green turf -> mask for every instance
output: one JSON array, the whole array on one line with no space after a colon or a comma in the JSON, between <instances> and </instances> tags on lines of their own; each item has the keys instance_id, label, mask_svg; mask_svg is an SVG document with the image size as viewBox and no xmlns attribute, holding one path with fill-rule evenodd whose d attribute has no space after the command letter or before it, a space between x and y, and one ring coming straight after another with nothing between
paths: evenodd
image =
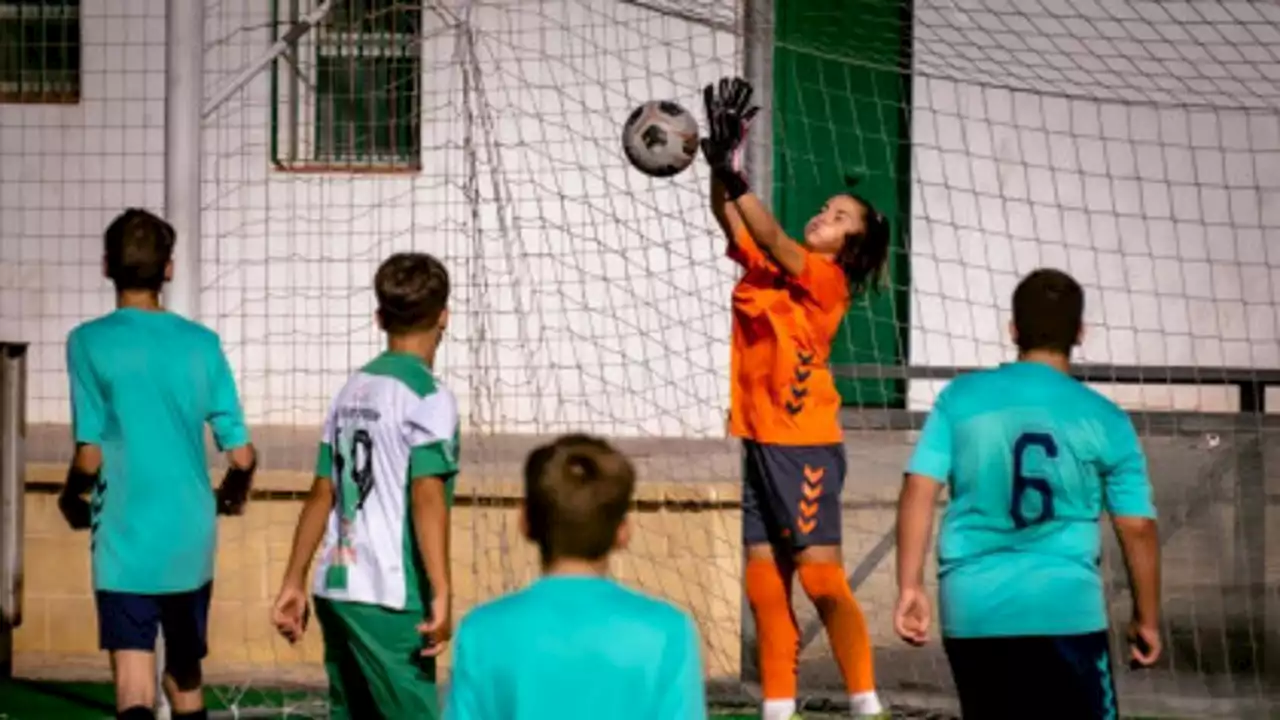
<instances>
[{"instance_id":1,"label":"green turf","mask_svg":"<svg viewBox=\"0 0 1280 720\"><path fill-rule=\"evenodd\" d=\"M98 720L114 717L113 691L109 684L84 682L62 683L21 680L0 681L0 720ZM292 704L306 698L304 693L274 691L258 695L255 699L264 700L253 705L258 708ZM206 690L206 703L210 710L228 710L225 699L236 696L226 688L211 687ZM712 713L711 717L717 720L758 720L759 714L737 711L729 713ZM1163 720L1155 717L1132 717L1128 720ZM290 713L289 718L303 720L306 716Z\"/></svg>"}]
</instances>

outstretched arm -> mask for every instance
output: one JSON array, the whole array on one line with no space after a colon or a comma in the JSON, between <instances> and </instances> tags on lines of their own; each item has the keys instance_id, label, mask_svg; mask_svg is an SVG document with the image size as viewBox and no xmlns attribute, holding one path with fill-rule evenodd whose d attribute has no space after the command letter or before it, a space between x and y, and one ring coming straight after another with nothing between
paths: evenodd
<instances>
[{"instance_id":1,"label":"outstretched arm","mask_svg":"<svg viewBox=\"0 0 1280 720\"><path fill-rule=\"evenodd\" d=\"M769 254L784 270L793 275L800 275L804 269L807 252L801 245L787 235L775 218L754 193L748 191L736 199L731 205L736 210L747 232L763 250Z\"/></svg>"},{"instance_id":2,"label":"outstretched arm","mask_svg":"<svg viewBox=\"0 0 1280 720\"><path fill-rule=\"evenodd\" d=\"M701 141L704 156L712 170L713 180L711 195L712 210L731 243L744 236L749 237L782 268L793 275L799 275L804 269L806 252L800 245L787 236L772 214L751 191L741 168L742 149L751 120L759 111L758 107L749 105L752 92L750 84L739 78L724 78L717 86L709 85L703 90L710 135Z\"/></svg>"}]
</instances>

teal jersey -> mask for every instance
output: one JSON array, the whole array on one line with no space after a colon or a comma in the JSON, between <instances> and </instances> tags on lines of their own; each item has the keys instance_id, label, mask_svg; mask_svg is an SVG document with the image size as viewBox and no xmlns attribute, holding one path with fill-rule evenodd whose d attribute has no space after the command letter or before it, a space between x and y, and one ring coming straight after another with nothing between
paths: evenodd
<instances>
[{"instance_id":1,"label":"teal jersey","mask_svg":"<svg viewBox=\"0 0 1280 720\"><path fill-rule=\"evenodd\" d=\"M463 619L455 639L451 688L444 716L453 720L649 720L674 717L683 720L707 717L699 635L691 618L672 604L640 594L606 578L551 576L540 579L526 589L476 608Z\"/></svg>"},{"instance_id":2,"label":"teal jersey","mask_svg":"<svg viewBox=\"0 0 1280 720\"><path fill-rule=\"evenodd\" d=\"M1060 371L1040 363L1020 362L958 377L941 393L925 425L906 471L948 484L950 496L938 536L940 614L943 634L949 638L1081 634L1106 629L1107 621L1100 568L1101 541L1099 519L1103 510L1114 516L1155 518L1144 453L1128 415L1113 402Z\"/></svg>"},{"instance_id":3,"label":"teal jersey","mask_svg":"<svg viewBox=\"0 0 1280 720\"><path fill-rule=\"evenodd\" d=\"M67 340L74 442L99 446L104 454L101 475L93 493L92 563L95 589L135 593L168 593L194 590L212 580L216 539L215 503L206 456L205 425L209 425L218 448L227 450L246 445L249 438L232 373L215 332L170 312L122 309L74 328Z\"/></svg>"}]
</instances>

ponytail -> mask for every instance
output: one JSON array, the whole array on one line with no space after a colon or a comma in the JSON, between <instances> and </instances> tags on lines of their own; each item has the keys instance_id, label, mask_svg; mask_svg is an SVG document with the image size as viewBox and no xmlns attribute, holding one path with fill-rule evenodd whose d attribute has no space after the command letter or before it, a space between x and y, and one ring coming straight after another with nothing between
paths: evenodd
<instances>
[{"instance_id":1,"label":"ponytail","mask_svg":"<svg viewBox=\"0 0 1280 720\"><path fill-rule=\"evenodd\" d=\"M849 284L851 296L855 298L867 292L878 292L882 287L889 254L890 238L890 228L887 218L869 202L860 196L850 192L850 196L864 207L864 230L860 233L847 235L843 246L836 257L836 261L843 271Z\"/></svg>"}]
</instances>

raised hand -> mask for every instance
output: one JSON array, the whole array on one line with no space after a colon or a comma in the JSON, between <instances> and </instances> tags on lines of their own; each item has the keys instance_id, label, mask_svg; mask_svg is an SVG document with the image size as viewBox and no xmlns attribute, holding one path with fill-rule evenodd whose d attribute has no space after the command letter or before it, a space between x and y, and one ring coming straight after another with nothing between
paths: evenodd
<instances>
[{"instance_id":1,"label":"raised hand","mask_svg":"<svg viewBox=\"0 0 1280 720\"><path fill-rule=\"evenodd\" d=\"M742 149L750 123L760 109L749 104L753 91L750 84L740 78L722 78L717 84L705 86L703 94L709 133L701 142L703 154L718 180L724 185L729 200L734 200L749 191L749 187L742 173Z\"/></svg>"}]
</instances>

